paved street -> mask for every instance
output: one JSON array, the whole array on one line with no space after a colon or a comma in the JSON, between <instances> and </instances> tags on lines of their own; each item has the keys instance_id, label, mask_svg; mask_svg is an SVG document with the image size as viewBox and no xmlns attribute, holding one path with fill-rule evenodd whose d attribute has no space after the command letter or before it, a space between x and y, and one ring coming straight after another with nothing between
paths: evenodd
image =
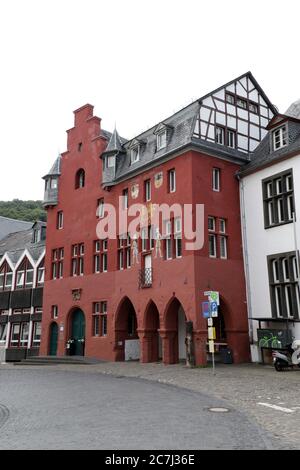
<instances>
[{"instance_id":1,"label":"paved street","mask_svg":"<svg viewBox=\"0 0 300 470\"><path fill-rule=\"evenodd\" d=\"M73 366L69 365L25 367L8 365L0 366L0 448L60 448L153 449L260 448L300 448L299 426L300 422L300 396L299 392L300 372L276 373L272 368L252 365L234 366L219 365L215 378L209 368L188 369L182 365L166 366L159 364L105 363L89 366ZM213 413L207 410L211 407L224 407L230 409L229 413Z\"/></svg>"}]
</instances>

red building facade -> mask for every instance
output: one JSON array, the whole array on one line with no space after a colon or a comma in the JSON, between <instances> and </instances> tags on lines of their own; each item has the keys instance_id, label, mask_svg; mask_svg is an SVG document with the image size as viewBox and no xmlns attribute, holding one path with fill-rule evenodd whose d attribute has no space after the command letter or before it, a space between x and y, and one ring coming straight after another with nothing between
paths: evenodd
<instances>
[{"instance_id":1,"label":"red building facade","mask_svg":"<svg viewBox=\"0 0 300 470\"><path fill-rule=\"evenodd\" d=\"M106 360L126 360L139 358L141 362L154 362L160 359L167 365L186 358L186 324L192 331L193 350L196 364L205 364L207 357L207 322L202 318L201 303L206 300L204 292L211 290L219 291L221 300L216 328L219 347L227 345L232 349L235 363L249 360L248 325L242 249L238 180L234 175L265 135L265 129L275 110L251 74L247 73L202 98L131 141L122 140L116 131L112 134L101 129L101 120L93 115L93 106L87 105L75 111L75 126L68 131L67 151L58 158L45 180L46 184L44 204L48 212L41 354L51 355L79 354ZM102 216L102 203L118 208L120 203L130 206L137 203L145 204L149 215L157 204L192 204L194 225L196 204L204 204L204 246L200 249L187 251L183 227L184 220L172 215L168 220L161 220L159 243L154 235L147 240L137 239L138 257L134 252L134 234L124 234L124 239L114 238L99 239L96 232L97 225ZM156 227L149 227L151 234Z\"/></svg>"}]
</instances>

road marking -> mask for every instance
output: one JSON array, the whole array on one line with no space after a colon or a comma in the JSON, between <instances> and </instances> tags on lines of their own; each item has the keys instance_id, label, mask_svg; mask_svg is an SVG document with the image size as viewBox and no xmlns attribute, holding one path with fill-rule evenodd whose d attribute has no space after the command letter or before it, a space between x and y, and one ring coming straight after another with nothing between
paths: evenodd
<instances>
[{"instance_id":1,"label":"road marking","mask_svg":"<svg viewBox=\"0 0 300 470\"><path fill-rule=\"evenodd\" d=\"M280 411L287 413L294 413L295 411L295 410L287 408L285 408L275 405L267 403L259 403L257 404L263 406L267 407Z\"/></svg>"}]
</instances>

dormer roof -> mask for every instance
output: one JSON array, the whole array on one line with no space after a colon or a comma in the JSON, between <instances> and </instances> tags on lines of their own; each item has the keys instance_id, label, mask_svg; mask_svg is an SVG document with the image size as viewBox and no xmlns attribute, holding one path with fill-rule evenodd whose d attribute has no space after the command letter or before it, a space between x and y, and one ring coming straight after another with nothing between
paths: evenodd
<instances>
[{"instance_id":1,"label":"dormer roof","mask_svg":"<svg viewBox=\"0 0 300 470\"><path fill-rule=\"evenodd\" d=\"M285 122L290 121L295 122L300 124L300 119L290 116L286 114L277 114L277 115L273 117L266 128L268 130L270 130L274 128L284 124Z\"/></svg>"},{"instance_id":2,"label":"dormer roof","mask_svg":"<svg viewBox=\"0 0 300 470\"><path fill-rule=\"evenodd\" d=\"M104 153L118 153L123 151L122 143L119 135L115 127L114 131L111 136L108 144L106 149Z\"/></svg>"},{"instance_id":3,"label":"dormer roof","mask_svg":"<svg viewBox=\"0 0 300 470\"><path fill-rule=\"evenodd\" d=\"M55 161L50 170L50 171L42 178L45 179L52 176L60 176L61 172L60 173L61 165L61 154L59 154Z\"/></svg>"},{"instance_id":4,"label":"dormer roof","mask_svg":"<svg viewBox=\"0 0 300 470\"><path fill-rule=\"evenodd\" d=\"M167 130L171 130L172 128L172 126L164 123L165 122L162 122L158 124L155 128L153 132L156 135Z\"/></svg>"}]
</instances>

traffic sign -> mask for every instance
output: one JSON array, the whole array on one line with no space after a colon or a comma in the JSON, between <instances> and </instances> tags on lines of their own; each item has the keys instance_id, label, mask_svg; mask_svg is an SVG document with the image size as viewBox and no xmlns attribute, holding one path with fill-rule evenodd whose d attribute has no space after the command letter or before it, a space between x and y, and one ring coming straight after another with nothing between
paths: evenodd
<instances>
[{"instance_id":1,"label":"traffic sign","mask_svg":"<svg viewBox=\"0 0 300 470\"><path fill-rule=\"evenodd\" d=\"M209 302L202 302L202 314L204 318L209 318L211 316L210 313L210 306Z\"/></svg>"},{"instance_id":2,"label":"traffic sign","mask_svg":"<svg viewBox=\"0 0 300 470\"><path fill-rule=\"evenodd\" d=\"M211 340L215 340L216 338L216 331L214 327L208 327L208 339Z\"/></svg>"},{"instance_id":3,"label":"traffic sign","mask_svg":"<svg viewBox=\"0 0 300 470\"><path fill-rule=\"evenodd\" d=\"M220 305L219 296L219 292L215 291L211 291L209 295L209 301L211 302L215 302L218 304L216 305Z\"/></svg>"},{"instance_id":4,"label":"traffic sign","mask_svg":"<svg viewBox=\"0 0 300 470\"><path fill-rule=\"evenodd\" d=\"M210 316L210 318L208 318L208 327L213 327L213 320Z\"/></svg>"},{"instance_id":5,"label":"traffic sign","mask_svg":"<svg viewBox=\"0 0 300 470\"><path fill-rule=\"evenodd\" d=\"M218 305L216 301L212 301L214 302L210 302L210 312L212 317L217 317L218 315Z\"/></svg>"},{"instance_id":6,"label":"traffic sign","mask_svg":"<svg viewBox=\"0 0 300 470\"><path fill-rule=\"evenodd\" d=\"M209 342L209 352L213 354L214 354L215 350L214 342L215 341L211 340Z\"/></svg>"}]
</instances>

